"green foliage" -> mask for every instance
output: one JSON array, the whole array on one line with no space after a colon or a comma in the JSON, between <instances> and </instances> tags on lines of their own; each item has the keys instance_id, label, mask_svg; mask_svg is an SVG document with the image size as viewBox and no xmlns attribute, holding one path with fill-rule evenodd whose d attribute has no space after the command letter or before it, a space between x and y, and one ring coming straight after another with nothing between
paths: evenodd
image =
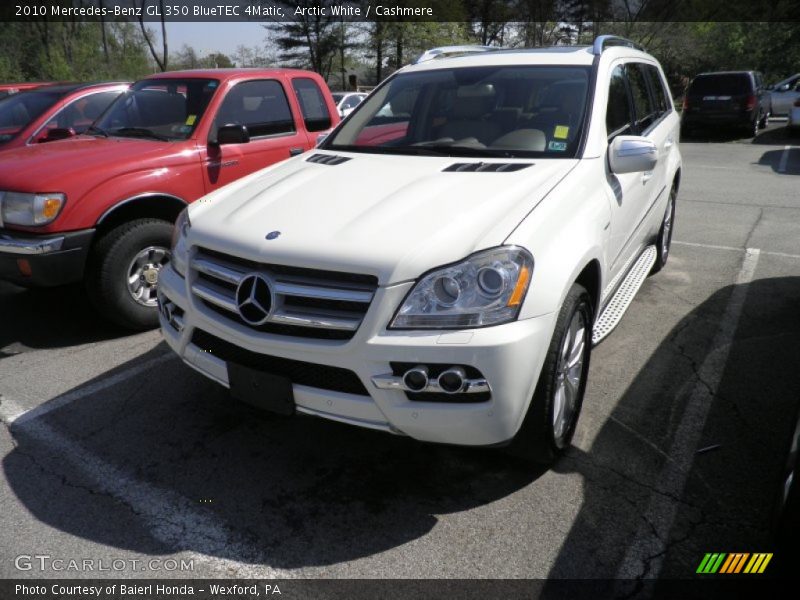
<instances>
[{"instance_id":1,"label":"green foliage","mask_svg":"<svg viewBox=\"0 0 800 600\"><path fill-rule=\"evenodd\" d=\"M146 46L140 31L132 23L117 23L61 22L4 23L0 24L0 80L8 81L17 80L85 81L96 80L133 80L151 71ZM105 27L105 45L103 41L103 27Z\"/></svg>"}]
</instances>

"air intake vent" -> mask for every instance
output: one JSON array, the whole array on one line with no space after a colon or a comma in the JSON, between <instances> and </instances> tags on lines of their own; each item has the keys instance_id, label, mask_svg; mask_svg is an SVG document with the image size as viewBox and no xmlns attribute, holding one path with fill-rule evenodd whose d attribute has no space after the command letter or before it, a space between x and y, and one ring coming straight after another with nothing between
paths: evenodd
<instances>
[{"instance_id":1,"label":"air intake vent","mask_svg":"<svg viewBox=\"0 0 800 600\"><path fill-rule=\"evenodd\" d=\"M335 155L315 154L306 159L307 162L319 163L331 166L335 166L351 160L351 157L346 157Z\"/></svg>"},{"instance_id":2,"label":"air intake vent","mask_svg":"<svg viewBox=\"0 0 800 600\"><path fill-rule=\"evenodd\" d=\"M477 163L456 163L444 169L445 172L509 172L518 171L533 166L534 163L487 163L479 162Z\"/></svg>"}]
</instances>

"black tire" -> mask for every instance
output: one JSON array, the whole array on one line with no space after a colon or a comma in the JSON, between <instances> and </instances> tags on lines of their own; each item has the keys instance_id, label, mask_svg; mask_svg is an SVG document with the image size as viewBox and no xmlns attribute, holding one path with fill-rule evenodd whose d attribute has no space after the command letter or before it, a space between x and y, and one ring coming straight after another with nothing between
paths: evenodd
<instances>
[{"instance_id":1,"label":"black tire","mask_svg":"<svg viewBox=\"0 0 800 600\"><path fill-rule=\"evenodd\" d=\"M760 129L761 112L759 111L755 118L753 122L746 127L747 134L746 137L751 137L755 138L758 134Z\"/></svg>"},{"instance_id":2,"label":"black tire","mask_svg":"<svg viewBox=\"0 0 800 600\"><path fill-rule=\"evenodd\" d=\"M93 246L87 266L86 284L90 299L98 311L109 320L128 329L137 330L152 329L158 325L158 314L156 306L149 306L136 301L128 288L129 270L135 257L146 249L153 247L166 250L168 256L171 240L173 225L166 221L158 219L138 219L118 226L102 235Z\"/></svg>"},{"instance_id":3,"label":"black tire","mask_svg":"<svg viewBox=\"0 0 800 600\"><path fill-rule=\"evenodd\" d=\"M668 204L663 217L657 240L657 255L656 260L650 273L651 275L660 272L666 264L669 257L672 237L674 230L674 225L677 195L677 189L674 185L670 191Z\"/></svg>"},{"instance_id":4,"label":"black tire","mask_svg":"<svg viewBox=\"0 0 800 600\"><path fill-rule=\"evenodd\" d=\"M588 376L593 318L593 304L587 291L578 284L573 284L559 312L553 334L540 376L521 428L507 449L510 454L541 465L551 465L564 452L571 442L580 412ZM569 334L570 325L579 313L585 324L583 335L582 367L571 417L567 426L563 428L561 435L556 435L554 424L554 410L556 403L556 395L559 389L559 373L562 362L562 350Z\"/></svg>"},{"instance_id":5,"label":"black tire","mask_svg":"<svg viewBox=\"0 0 800 600\"><path fill-rule=\"evenodd\" d=\"M771 112L767 111L759 122L759 128L761 129L765 129L768 125L769 123L770 113Z\"/></svg>"}]
</instances>

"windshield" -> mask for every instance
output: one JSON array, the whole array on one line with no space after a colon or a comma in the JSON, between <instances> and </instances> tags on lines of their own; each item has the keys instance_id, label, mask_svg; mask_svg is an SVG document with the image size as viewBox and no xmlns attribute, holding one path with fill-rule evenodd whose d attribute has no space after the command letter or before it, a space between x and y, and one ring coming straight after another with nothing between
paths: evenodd
<instances>
[{"instance_id":1,"label":"windshield","mask_svg":"<svg viewBox=\"0 0 800 600\"><path fill-rule=\"evenodd\" d=\"M731 95L746 94L751 92L751 84L750 77L746 74L721 74L719 75L702 75L695 78L690 85L688 93L692 95L706 95L710 94L719 95Z\"/></svg>"},{"instance_id":2,"label":"windshield","mask_svg":"<svg viewBox=\"0 0 800 600\"><path fill-rule=\"evenodd\" d=\"M140 137L167 141L184 140L189 138L197 126L218 86L218 80L202 79L162 79L141 81L135 84L124 94L100 117L91 131L126 137Z\"/></svg>"},{"instance_id":3,"label":"windshield","mask_svg":"<svg viewBox=\"0 0 800 600\"><path fill-rule=\"evenodd\" d=\"M342 93L332 93L333 101L337 104L344 98L344 94Z\"/></svg>"},{"instance_id":4,"label":"windshield","mask_svg":"<svg viewBox=\"0 0 800 600\"><path fill-rule=\"evenodd\" d=\"M61 98L63 94L32 91L12 95L0 100L0 144L8 142Z\"/></svg>"},{"instance_id":5,"label":"windshield","mask_svg":"<svg viewBox=\"0 0 800 600\"><path fill-rule=\"evenodd\" d=\"M336 133L323 143L322 147L333 150L425 155L526 157L539 156L570 158L575 156L582 132L588 88L589 67L518 66L503 66L454 68L398 74L366 99Z\"/></svg>"}]
</instances>

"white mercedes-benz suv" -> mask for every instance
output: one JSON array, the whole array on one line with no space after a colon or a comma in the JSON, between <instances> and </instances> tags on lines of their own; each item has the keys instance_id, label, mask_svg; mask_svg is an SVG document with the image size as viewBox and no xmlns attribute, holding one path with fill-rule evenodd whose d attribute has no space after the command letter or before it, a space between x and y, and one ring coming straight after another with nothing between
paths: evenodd
<instances>
[{"instance_id":1,"label":"white mercedes-benz suv","mask_svg":"<svg viewBox=\"0 0 800 600\"><path fill-rule=\"evenodd\" d=\"M592 46L477 52L419 61L389 77L313 151L250 175L201 199L185 210L176 224L171 262L159 280L161 325L165 339L187 364L231 390L235 397L283 414L304 413L427 441L476 446L508 446L514 453L545 463L553 461L572 439L586 385L591 347L614 328L647 275L660 269L668 259L680 174L679 121L659 62L627 40L603 35ZM270 98L244 99L255 108Z\"/></svg>"}]
</instances>

